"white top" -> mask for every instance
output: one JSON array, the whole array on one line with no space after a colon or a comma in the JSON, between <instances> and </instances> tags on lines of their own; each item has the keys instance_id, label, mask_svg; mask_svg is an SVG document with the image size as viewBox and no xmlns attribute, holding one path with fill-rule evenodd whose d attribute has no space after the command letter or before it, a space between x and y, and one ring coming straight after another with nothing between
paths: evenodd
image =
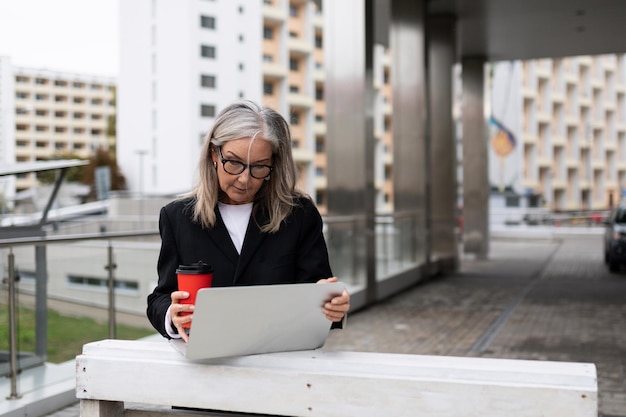
<instances>
[{"instance_id":1,"label":"white top","mask_svg":"<svg viewBox=\"0 0 626 417\"><path fill-rule=\"evenodd\" d=\"M223 220L233 243L240 255L251 213L253 204L252 203L237 205L231 205L218 202L218 207Z\"/></svg>"}]
</instances>

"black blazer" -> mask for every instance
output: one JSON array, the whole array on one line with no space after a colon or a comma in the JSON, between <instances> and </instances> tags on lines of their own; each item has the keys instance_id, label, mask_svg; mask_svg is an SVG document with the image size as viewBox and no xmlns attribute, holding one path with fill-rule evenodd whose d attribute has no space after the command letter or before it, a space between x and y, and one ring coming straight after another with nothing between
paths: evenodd
<instances>
[{"instance_id":1,"label":"black blazer","mask_svg":"<svg viewBox=\"0 0 626 417\"><path fill-rule=\"evenodd\" d=\"M180 200L169 203L160 210L159 227L162 242L157 266L159 279L156 288L148 297L147 317L158 332L167 337L164 320L167 309L171 303L170 294L177 289L176 269L180 265L203 261L213 267L213 287L273 284L308 283L333 276L329 263L327 248L322 231L322 219L312 201L306 198L298 198L297 204L276 233L262 233L258 225L267 223L268 215L261 210L253 210L240 254L236 250L217 208L217 221L211 229L204 229L191 219L193 207L192 199ZM245 308L245 306L234 306L234 308Z\"/></svg>"}]
</instances>

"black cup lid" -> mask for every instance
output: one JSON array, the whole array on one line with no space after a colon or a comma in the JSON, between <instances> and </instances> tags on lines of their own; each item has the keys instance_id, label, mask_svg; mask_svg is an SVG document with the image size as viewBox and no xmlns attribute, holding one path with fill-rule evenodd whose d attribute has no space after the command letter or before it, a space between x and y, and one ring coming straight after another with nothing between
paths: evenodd
<instances>
[{"instance_id":1,"label":"black cup lid","mask_svg":"<svg viewBox=\"0 0 626 417\"><path fill-rule=\"evenodd\" d=\"M202 261L198 261L189 265L179 265L176 271L177 274L205 274L213 272L213 268L207 264Z\"/></svg>"}]
</instances>

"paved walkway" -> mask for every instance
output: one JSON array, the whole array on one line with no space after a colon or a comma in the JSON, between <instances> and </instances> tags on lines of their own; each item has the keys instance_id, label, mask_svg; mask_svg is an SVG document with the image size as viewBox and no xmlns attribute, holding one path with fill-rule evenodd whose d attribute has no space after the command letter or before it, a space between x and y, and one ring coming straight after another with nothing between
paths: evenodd
<instances>
[{"instance_id":1,"label":"paved walkway","mask_svg":"<svg viewBox=\"0 0 626 417\"><path fill-rule=\"evenodd\" d=\"M346 329L332 332L325 349L332 350L367 351L434 355L586 362L596 363L599 379L599 416L626 416L626 272L611 275L603 264L601 235L569 236L561 240L492 240L489 261L463 259L459 274L432 279L377 305L351 315ZM73 406L50 415L50 417L79 417L78 406Z\"/></svg>"}]
</instances>

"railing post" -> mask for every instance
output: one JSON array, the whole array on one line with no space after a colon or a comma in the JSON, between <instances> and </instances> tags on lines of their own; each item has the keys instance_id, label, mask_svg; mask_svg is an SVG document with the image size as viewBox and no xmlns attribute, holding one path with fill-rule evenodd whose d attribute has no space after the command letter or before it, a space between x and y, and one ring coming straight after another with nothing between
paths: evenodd
<instances>
[{"instance_id":1,"label":"railing post","mask_svg":"<svg viewBox=\"0 0 626 417\"><path fill-rule=\"evenodd\" d=\"M17 318L16 293L15 284L16 280L14 262L14 255L11 248L8 257L8 293L9 315L9 328L10 372L10 382L11 390L10 395L5 399L16 399L21 397L17 391L17 376L19 372L17 360L17 330L16 326Z\"/></svg>"},{"instance_id":2,"label":"railing post","mask_svg":"<svg viewBox=\"0 0 626 417\"><path fill-rule=\"evenodd\" d=\"M116 328L115 305L115 294L114 271L116 267L114 260L112 243L109 239L107 266L105 268L108 272L108 313L109 335L109 339L116 339Z\"/></svg>"}]
</instances>

